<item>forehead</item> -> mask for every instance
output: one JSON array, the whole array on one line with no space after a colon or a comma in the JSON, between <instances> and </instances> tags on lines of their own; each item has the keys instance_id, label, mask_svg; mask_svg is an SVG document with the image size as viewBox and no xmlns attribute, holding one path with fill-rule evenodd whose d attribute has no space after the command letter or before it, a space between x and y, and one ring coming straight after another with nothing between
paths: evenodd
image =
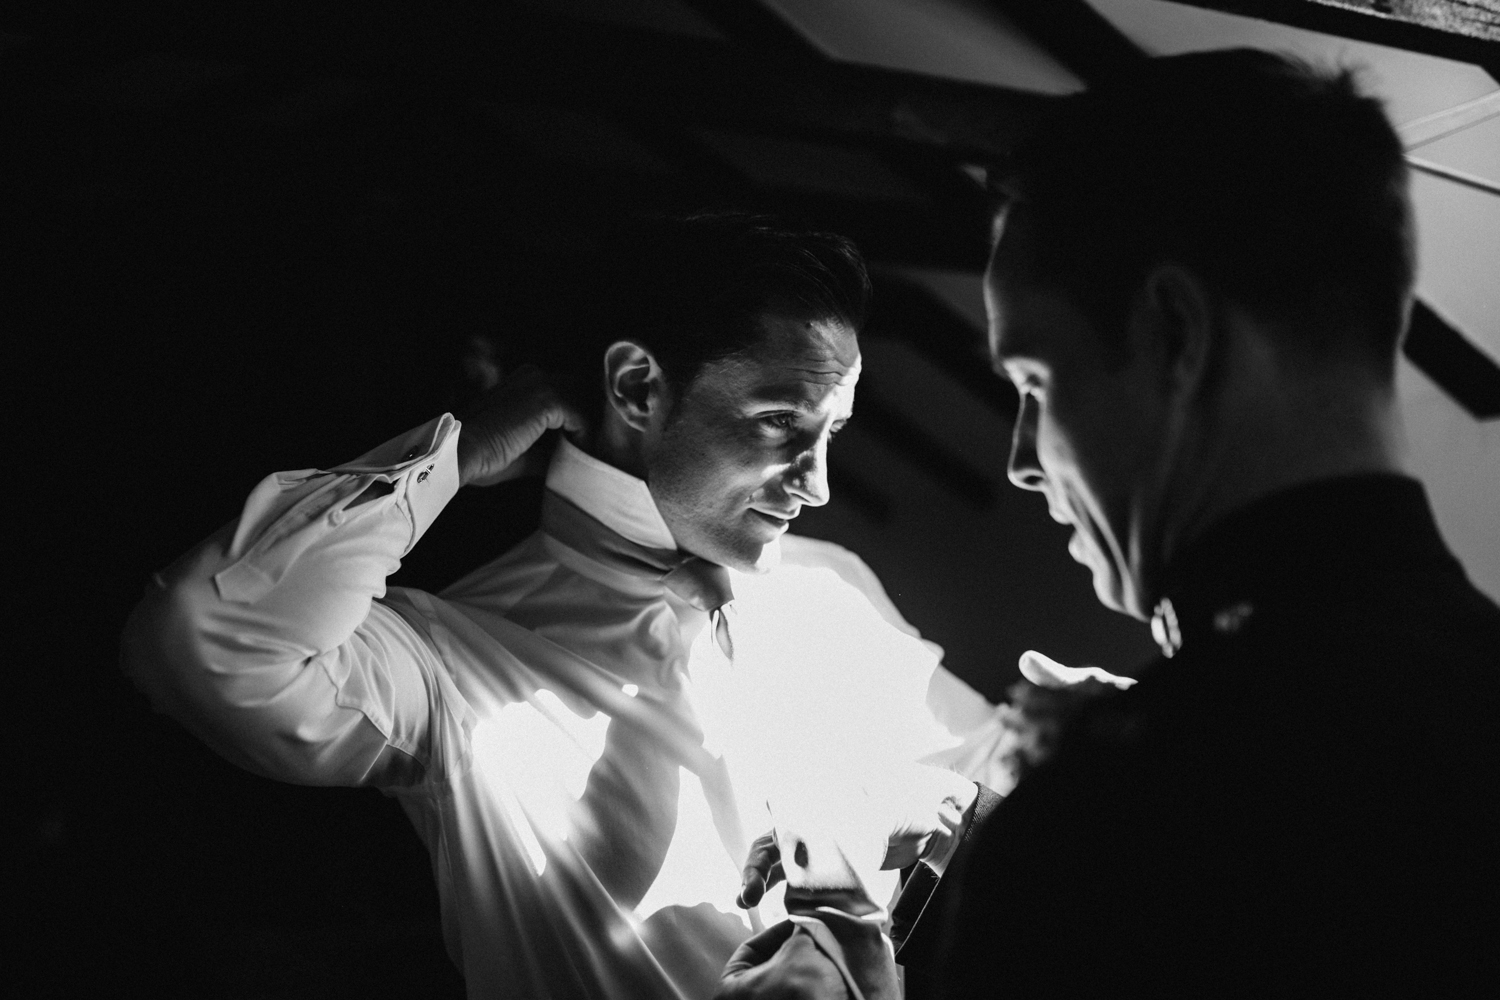
<instances>
[{"instance_id":1,"label":"forehead","mask_svg":"<svg viewBox=\"0 0 1500 1000\"><path fill-rule=\"evenodd\" d=\"M1052 366L1066 359L1096 359L1104 343L1081 304L1057 282L1040 280L1029 256L1031 236L1023 217L1019 222L1012 211L1009 217L1001 216L996 225L996 239L985 277L985 298L990 321L989 345L996 367L1014 365L1025 368L1034 361Z\"/></svg>"},{"instance_id":2,"label":"forehead","mask_svg":"<svg viewBox=\"0 0 1500 1000\"><path fill-rule=\"evenodd\" d=\"M810 407L843 389L852 389L859 376L862 364L856 333L846 324L837 320L809 320L772 313L761 320L762 335L750 348L706 367L694 384L705 389L731 395L748 402L783 402Z\"/></svg>"},{"instance_id":3,"label":"forehead","mask_svg":"<svg viewBox=\"0 0 1500 1000\"><path fill-rule=\"evenodd\" d=\"M1025 222L1012 210L997 213L992 228L992 248L984 279L984 294L989 320L990 349L997 363L1011 356L1022 356L1032 349L1037 335L1037 317L1030 315L1036 311L1038 294L1028 277L1028 270L1024 265L1028 248Z\"/></svg>"}]
</instances>

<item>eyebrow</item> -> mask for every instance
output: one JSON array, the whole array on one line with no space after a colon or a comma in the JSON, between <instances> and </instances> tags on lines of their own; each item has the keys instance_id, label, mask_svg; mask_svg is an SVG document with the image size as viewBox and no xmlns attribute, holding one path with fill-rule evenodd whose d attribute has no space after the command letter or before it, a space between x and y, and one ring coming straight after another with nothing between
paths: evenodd
<instances>
[{"instance_id":1,"label":"eyebrow","mask_svg":"<svg viewBox=\"0 0 1500 1000\"><path fill-rule=\"evenodd\" d=\"M749 401L756 404L766 404L784 406L806 412L813 410L813 405L804 393L798 392L793 386L781 385L772 385L749 394Z\"/></svg>"},{"instance_id":2,"label":"eyebrow","mask_svg":"<svg viewBox=\"0 0 1500 1000\"><path fill-rule=\"evenodd\" d=\"M786 408L803 415L815 414L817 408L809 400L792 389L781 386L773 386L760 393L750 396L750 403L757 405L768 405ZM850 412L835 418L835 423L844 423L853 418L853 408Z\"/></svg>"}]
</instances>

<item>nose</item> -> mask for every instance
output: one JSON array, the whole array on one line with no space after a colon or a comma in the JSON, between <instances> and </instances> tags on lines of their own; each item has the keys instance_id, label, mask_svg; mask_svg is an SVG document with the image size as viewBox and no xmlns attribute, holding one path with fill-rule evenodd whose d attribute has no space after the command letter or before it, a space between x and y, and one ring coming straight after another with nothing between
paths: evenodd
<instances>
[{"instance_id":1,"label":"nose","mask_svg":"<svg viewBox=\"0 0 1500 1000\"><path fill-rule=\"evenodd\" d=\"M799 455L789 468L783 478L784 489L806 505L815 507L826 505L831 497L827 479L827 439L823 436Z\"/></svg>"},{"instance_id":2,"label":"nose","mask_svg":"<svg viewBox=\"0 0 1500 1000\"><path fill-rule=\"evenodd\" d=\"M1030 490L1043 490L1045 483L1045 477L1040 466L1036 451L1037 403L1029 393L1022 393L1014 430L1008 470L1008 478L1017 487Z\"/></svg>"}]
</instances>

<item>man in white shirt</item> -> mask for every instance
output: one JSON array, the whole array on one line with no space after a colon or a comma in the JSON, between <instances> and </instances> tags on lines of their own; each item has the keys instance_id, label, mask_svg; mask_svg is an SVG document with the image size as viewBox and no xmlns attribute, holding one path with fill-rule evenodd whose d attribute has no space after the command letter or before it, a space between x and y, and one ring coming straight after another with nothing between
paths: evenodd
<instances>
[{"instance_id":1,"label":"man in white shirt","mask_svg":"<svg viewBox=\"0 0 1500 1000\"><path fill-rule=\"evenodd\" d=\"M617 262L625 280L593 288L613 322L596 324L578 340L592 363L569 402L524 368L490 392L462 423L446 414L342 467L272 474L253 491L239 517L156 577L124 634L124 667L155 702L228 759L259 774L299 783L374 786L400 800L431 853L448 948L474 997L708 997L729 954L755 927L784 915L775 894L747 913L734 906L750 836L787 823L835 842L874 899L890 898L893 868L921 857L940 869L976 787L942 763L1004 787L979 751L998 725L988 703L937 665L939 652L902 620L865 564L840 547L785 534L802 506L827 503L828 441L852 414L868 281L856 250L838 236L785 231L741 216L664 222L638 231L634 260ZM437 596L384 584L461 485L489 485L513 474L517 460L548 430L566 430L549 469L540 531ZM908 804L909 851L887 851L891 800Z\"/></svg>"}]
</instances>

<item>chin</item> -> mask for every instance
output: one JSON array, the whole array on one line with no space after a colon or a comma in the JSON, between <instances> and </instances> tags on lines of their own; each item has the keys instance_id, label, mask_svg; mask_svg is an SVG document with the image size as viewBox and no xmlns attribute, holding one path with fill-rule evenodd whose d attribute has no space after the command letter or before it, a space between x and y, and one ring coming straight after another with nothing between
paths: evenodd
<instances>
[{"instance_id":1,"label":"chin","mask_svg":"<svg viewBox=\"0 0 1500 1000\"><path fill-rule=\"evenodd\" d=\"M1093 583L1095 592L1100 603L1109 610L1138 617L1127 605L1121 590L1113 579L1107 574L1095 571Z\"/></svg>"},{"instance_id":2,"label":"chin","mask_svg":"<svg viewBox=\"0 0 1500 1000\"><path fill-rule=\"evenodd\" d=\"M757 573L764 573L776 568L780 564L782 553L779 539L762 546L753 564L745 571Z\"/></svg>"},{"instance_id":3,"label":"chin","mask_svg":"<svg viewBox=\"0 0 1500 1000\"><path fill-rule=\"evenodd\" d=\"M1107 609L1136 617L1141 617L1131 608L1127 593L1127 589L1121 577L1093 547L1089 546L1086 551L1086 558L1081 560L1091 571L1093 588L1099 602Z\"/></svg>"},{"instance_id":4,"label":"chin","mask_svg":"<svg viewBox=\"0 0 1500 1000\"><path fill-rule=\"evenodd\" d=\"M746 573L766 573L780 564L781 552L779 542L773 542L766 544L757 543L749 546L736 546L717 555L704 557L729 568Z\"/></svg>"},{"instance_id":5,"label":"chin","mask_svg":"<svg viewBox=\"0 0 1500 1000\"><path fill-rule=\"evenodd\" d=\"M781 555L779 541L765 543L758 540L714 538L705 540L699 544L683 544L684 549L704 559L737 571L748 573L765 573L779 564Z\"/></svg>"}]
</instances>

